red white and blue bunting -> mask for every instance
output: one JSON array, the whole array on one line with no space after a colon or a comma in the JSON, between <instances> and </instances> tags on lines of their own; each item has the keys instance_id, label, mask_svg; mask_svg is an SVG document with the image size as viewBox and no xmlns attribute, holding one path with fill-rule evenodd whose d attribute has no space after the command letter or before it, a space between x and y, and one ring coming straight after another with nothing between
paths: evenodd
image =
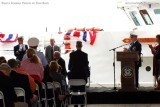
<instances>
[{"instance_id":1,"label":"red white and blue bunting","mask_svg":"<svg viewBox=\"0 0 160 107\"><path fill-rule=\"evenodd\" d=\"M6 34L0 33L0 42L16 42L18 38L18 34Z\"/></svg>"}]
</instances>

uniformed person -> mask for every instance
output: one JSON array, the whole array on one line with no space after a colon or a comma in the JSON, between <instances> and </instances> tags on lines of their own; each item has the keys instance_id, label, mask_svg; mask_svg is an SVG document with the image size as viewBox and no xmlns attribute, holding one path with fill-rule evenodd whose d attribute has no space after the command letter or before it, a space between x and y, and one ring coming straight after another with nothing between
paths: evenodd
<instances>
[{"instance_id":1,"label":"uniformed person","mask_svg":"<svg viewBox=\"0 0 160 107\"><path fill-rule=\"evenodd\" d=\"M43 53L44 52L37 51L37 48L39 44L39 39L35 37L33 37L29 39L28 42L29 48L31 48L35 49L37 55L40 59L42 63L43 66L45 67L48 63ZM27 58L27 57L26 53L23 58L23 60Z\"/></svg>"}]
</instances>

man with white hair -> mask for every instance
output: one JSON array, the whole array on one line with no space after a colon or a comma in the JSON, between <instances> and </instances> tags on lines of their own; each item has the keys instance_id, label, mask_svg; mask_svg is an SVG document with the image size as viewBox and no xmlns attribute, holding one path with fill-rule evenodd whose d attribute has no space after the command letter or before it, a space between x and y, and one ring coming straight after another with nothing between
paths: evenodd
<instances>
[{"instance_id":1,"label":"man with white hair","mask_svg":"<svg viewBox=\"0 0 160 107\"><path fill-rule=\"evenodd\" d=\"M47 46L45 50L45 56L48 62L48 63L54 59L53 53L56 51L60 51L59 52L61 51L59 46L55 45L55 41L52 37L50 40L50 45Z\"/></svg>"},{"instance_id":2,"label":"man with white hair","mask_svg":"<svg viewBox=\"0 0 160 107\"><path fill-rule=\"evenodd\" d=\"M53 55L54 56L54 60L58 62L57 63L62 67L61 73L66 77L67 76L67 72L66 68L65 61L61 56L59 51L55 51Z\"/></svg>"},{"instance_id":3,"label":"man with white hair","mask_svg":"<svg viewBox=\"0 0 160 107\"><path fill-rule=\"evenodd\" d=\"M136 87L139 88L139 67L141 67L141 54L142 48L141 44L138 40L138 35L134 33L131 33L130 36L131 40L130 47L129 45L128 51L134 52L132 51L138 52L139 58L139 60L135 62L135 77Z\"/></svg>"}]
</instances>

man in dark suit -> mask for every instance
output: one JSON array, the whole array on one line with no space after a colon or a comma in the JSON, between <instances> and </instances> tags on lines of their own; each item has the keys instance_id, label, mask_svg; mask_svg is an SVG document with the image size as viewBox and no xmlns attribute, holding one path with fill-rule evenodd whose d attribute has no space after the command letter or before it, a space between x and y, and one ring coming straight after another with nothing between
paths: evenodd
<instances>
[{"instance_id":1,"label":"man in dark suit","mask_svg":"<svg viewBox=\"0 0 160 107\"><path fill-rule=\"evenodd\" d=\"M77 41L76 44L76 48L78 49L74 52L70 53L70 56L69 63L68 67L70 71L68 75L68 78L71 79L84 79L87 83L87 77L89 70L88 64L89 64L88 58L88 54L84 52L81 50L82 46L82 42L81 41ZM76 91L84 91L85 87L83 86L75 87L77 86L71 88L73 89L71 90ZM76 103L78 100L78 102L83 101L78 98L75 98ZM74 105L74 107L78 107L78 105ZM80 106L83 107L83 105Z\"/></svg>"},{"instance_id":2,"label":"man in dark suit","mask_svg":"<svg viewBox=\"0 0 160 107\"><path fill-rule=\"evenodd\" d=\"M17 97L15 92L14 90L14 86L13 86L11 78L9 77L11 68L10 67L7 63L2 63L0 66L0 91L2 91L4 96L5 102L5 106L8 107L14 107L14 102L17 101ZM0 102L0 107L2 106L3 107L1 103Z\"/></svg>"},{"instance_id":3,"label":"man in dark suit","mask_svg":"<svg viewBox=\"0 0 160 107\"><path fill-rule=\"evenodd\" d=\"M139 60L135 62L135 74L136 86L138 89L139 85L139 67L141 67L141 53L142 47L140 42L138 41L137 36L136 34L130 34L131 42L131 43L128 49L130 51L134 51L138 52L139 58Z\"/></svg>"},{"instance_id":4,"label":"man in dark suit","mask_svg":"<svg viewBox=\"0 0 160 107\"><path fill-rule=\"evenodd\" d=\"M70 79L82 79L86 80L87 83L87 75L89 71L88 63L89 64L88 58L88 54L84 52L81 50L82 46L82 42L81 41L77 41L76 46L77 50L74 52L70 53L70 56L69 63L68 67L70 71L69 76Z\"/></svg>"},{"instance_id":5,"label":"man in dark suit","mask_svg":"<svg viewBox=\"0 0 160 107\"><path fill-rule=\"evenodd\" d=\"M48 62L48 63L54 59L53 56L53 55L55 51L59 51L60 52L61 51L59 45L58 47L55 43L55 41L52 37L50 40L50 45L47 46L45 50L45 56Z\"/></svg>"},{"instance_id":6,"label":"man in dark suit","mask_svg":"<svg viewBox=\"0 0 160 107\"><path fill-rule=\"evenodd\" d=\"M67 74L66 68L65 61L61 56L59 51L55 51L53 55L54 56L54 60L58 62L57 63L62 67L61 74L62 72L62 76L63 74L66 78Z\"/></svg>"},{"instance_id":7,"label":"man in dark suit","mask_svg":"<svg viewBox=\"0 0 160 107\"><path fill-rule=\"evenodd\" d=\"M24 44L23 43L23 37L22 36L18 37L18 45L14 46L14 54L16 57L16 59L20 60L21 62L24 55L25 54L27 49L28 49L28 46Z\"/></svg>"}]
</instances>

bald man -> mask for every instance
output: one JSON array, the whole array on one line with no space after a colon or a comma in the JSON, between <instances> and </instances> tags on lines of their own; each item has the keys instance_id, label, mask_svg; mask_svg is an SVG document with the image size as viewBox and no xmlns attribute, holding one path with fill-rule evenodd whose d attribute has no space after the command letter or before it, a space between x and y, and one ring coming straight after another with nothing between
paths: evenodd
<instances>
[{"instance_id":1,"label":"bald man","mask_svg":"<svg viewBox=\"0 0 160 107\"><path fill-rule=\"evenodd\" d=\"M66 78L67 74L66 68L65 61L61 56L59 51L55 51L53 55L55 61L57 61L57 62L62 68L61 72Z\"/></svg>"}]
</instances>

